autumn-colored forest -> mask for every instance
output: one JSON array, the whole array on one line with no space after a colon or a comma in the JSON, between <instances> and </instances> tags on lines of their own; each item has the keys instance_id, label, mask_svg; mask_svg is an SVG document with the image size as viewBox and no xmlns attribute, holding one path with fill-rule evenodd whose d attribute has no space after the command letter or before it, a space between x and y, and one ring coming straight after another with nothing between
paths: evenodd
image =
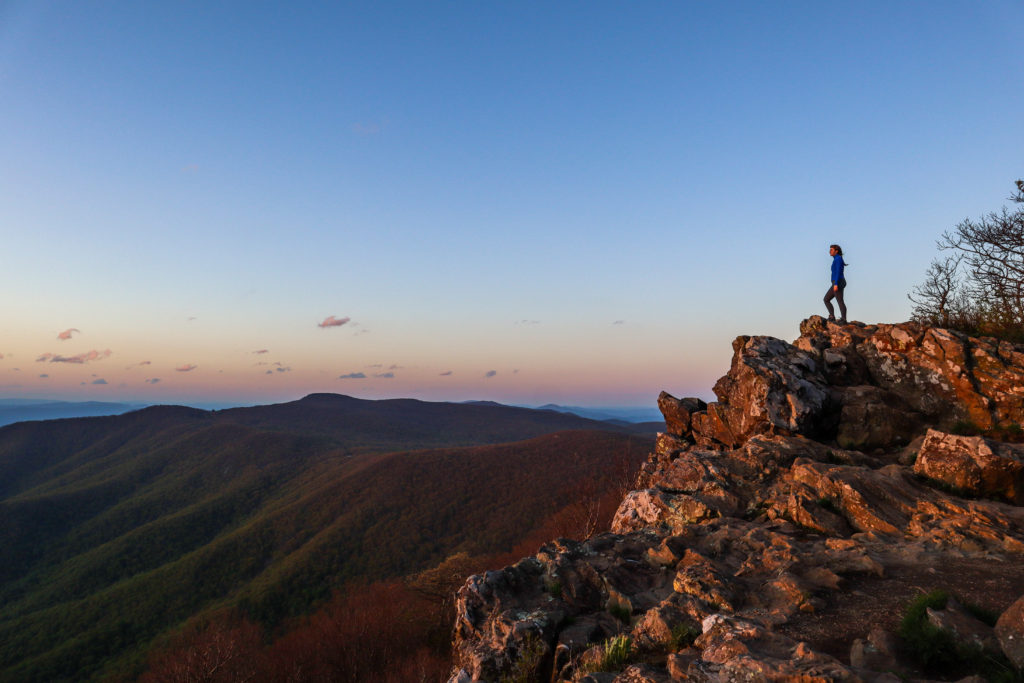
<instances>
[{"instance_id":1,"label":"autumn-colored forest","mask_svg":"<svg viewBox=\"0 0 1024 683\"><path fill-rule=\"evenodd\" d=\"M533 553L546 541L560 537L581 539L608 527L612 514L639 468L639 459L623 454L609 463L610 467L567 486L561 492L566 504L507 552L472 556L464 552L456 553L437 566L411 576L372 583L355 582L336 592L331 599L309 616L289 620L275 629L268 629L240 614L238 610L227 610L197 621L155 647L140 683L179 683L183 681L292 683L302 681L343 682L426 683L446 680L451 668L450 650L455 593L469 575L503 567Z\"/></svg>"}]
</instances>

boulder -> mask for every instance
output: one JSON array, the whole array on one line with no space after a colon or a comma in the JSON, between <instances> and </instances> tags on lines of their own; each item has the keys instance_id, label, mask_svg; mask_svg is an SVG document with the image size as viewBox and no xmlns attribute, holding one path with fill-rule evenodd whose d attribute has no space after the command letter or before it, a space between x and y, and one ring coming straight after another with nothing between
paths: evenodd
<instances>
[{"instance_id":1,"label":"boulder","mask_svg":"<svg viewBox=\"0 0 1024 683\"><path fill-rule=\"evenodd\" d=\"M1020 669L1024 669L1024 595L1007 609L999 618L994 629L1002 651L1013 664Z\"/></svg>"},{"instance_id":2,"label":"boulder","mask_svg":"<svg viewBox=\"0 0 1024 683\"><path fill-rule=\"evenodd\" d=\"M658 406L664 417L666 425L666 432L674 436L683 437L689 435L691 427L691 414L705 410L707 406L704 401L698 398L688 398L678 399L663 390L657 400Z\"/></svg>"},{"instance_id":3,"label":"boulder","mask_svg":"<svg viewBox=\"0 0 1024 683\"><path fill-rule=\"evenodd\" d=\"M738 447L753 435L763 433L800 434L814 434L827 403L826 381L812 355L775 337L738 337L733 343L734 354L729 372L716 383L714 391L719 400L707 406L707 411L691 415L691 428L698 444Z\"/></svg>"},{"instance_id":4,"label":"boulder","mask_svg":"<svg viewBox=\"0 0 1024 683\"><path fill-rule=\"evenodd\" d=\"M927 433L913 467L914 472L929 479L940 482L964 494L992 498L1000 498L1018 505L1024 504L1024 447L998 442L978 436L964 436L946 433L931 429Z\"/></svg>"}]
</instances>

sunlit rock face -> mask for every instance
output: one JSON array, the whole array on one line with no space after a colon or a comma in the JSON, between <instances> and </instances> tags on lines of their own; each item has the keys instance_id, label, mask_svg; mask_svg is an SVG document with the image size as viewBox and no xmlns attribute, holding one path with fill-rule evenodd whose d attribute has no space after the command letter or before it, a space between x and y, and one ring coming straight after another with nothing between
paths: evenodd
<instances>
[{"instance_id":1,"label":"sunlit rock face","mask_svg":"<svg viewBox=\"0 0 1024 683\"><path fill-rule=\"evenodd\" d=\"M971 586L983 577L1006 577L1019 593L988 595L1005 612L993 634L974 628L954 607L928 614L933 623L1002 650L1013 662L1020 658L1020 604L1009 607L1024 591L1019 568L1024 555L1024 448L999 439L1015 435L1024 419L1024 349L1011 344L913 324L837 326L816 316L800 323L801 336L791 344L771 337L737 337L730 369L715 385L715 403L661 393L657 400L667 425L646 465L614 516L611 531L579 542L559 538L512 567L470 578L458 594L453 681L578 681L889 680L893 670L915 676L912 662L904 661L894 632L901 604L893 602L888 625L858 611L861 600L848 592L851 585L876 585L881 596L903 576L941 575ZM832 613L828 629L815 631L811 625ZM952 429L981 431L981 437L952 434ZM613 657L618 647L629 653L624 660ZM963 575L935 568L958 567Z\"/></svg>"}]
</instances>

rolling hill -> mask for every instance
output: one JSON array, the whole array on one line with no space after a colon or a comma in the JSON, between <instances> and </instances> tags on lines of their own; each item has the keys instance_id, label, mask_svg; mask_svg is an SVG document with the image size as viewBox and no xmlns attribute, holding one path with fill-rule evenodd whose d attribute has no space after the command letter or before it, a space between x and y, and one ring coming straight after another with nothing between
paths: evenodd
<instances>
[{"instance_id":1,"label":"rolling hill","mask_svg":"<svg viewBox=\"0 0 1024 683\"><path fill-rule=\"evenodd\" d=\"M203 611L236 604L267 625L307 611L348 580L398 577L434 565L453 552L485 553L509 548L565 503L557 494L572 482L608 470L615 457L639 462L650 448L650 439L608 424L559 413L501 406L436 403L409 400L368 401L333 395L313 395L292 403L212 412L178 407L153 407L119 416L14 424L0 432L0 680L72 680L135 671L153 638Z\"/></svg>"}]
</instances>

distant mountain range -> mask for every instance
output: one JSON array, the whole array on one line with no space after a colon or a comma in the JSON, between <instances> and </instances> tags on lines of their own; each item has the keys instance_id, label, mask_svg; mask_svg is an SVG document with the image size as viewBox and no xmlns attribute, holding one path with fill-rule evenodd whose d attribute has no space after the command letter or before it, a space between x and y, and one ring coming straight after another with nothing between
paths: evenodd
<instances>
[{"instance_id":1,"label":"distant mountain range","mask_svg":"<svg viewBox=\"0 0 1024 683\"><path fill-rule=\"evenodd\" d=\"M583 417L606 421L629 423L663 422L662 416L656 405L649 407L615 407L593 408L573 406L563 406L555 404L545 404L537 409L571 413Z\"/></svg>"},{"instance_id":2,"label":"distant mountain range","mask_svg":"<svg viewBox=\"0 0 1024 683\"><path fill-rule=\"evenodd\" d=\"M0 399L0 426L22 421L117 415L144 407L147 404L97 402L75 402L25 399Z\"/></svg>"},{"instance_id":3,"label":"distant mountain range","mask_svg":"<svg viewBox=\"0 0 1024 683\"><path fill-rule=\"evenodd\" d=\"M618 457L638 464L653 445L646 428L620 426L560 412L484 404L433 403L408 399L371 401L331 394L315 394L290 403L215 411L159 405L116 416L23 422L0 429L0 681L69 680L136 674L152 639L213 608L235 605L269 625L306 611L347 581L400 576L432 566L454 552L484 553L507 550L566 503L566 486L609 469Z\"/></svg>"},{"instance_id":4,"label":"distant mountain range","mask_svg":"<svg viewBox=\"0 0 1024 683\"><path fill-rule=\"evenodd\" d=\"M146 407L152 404L119 402L80 402L34 399L0 398L0 426L22 421L118 415ZM656 406L649 407L594 408L546 404L535 409L569 413L589 419L622 423L660 422L662 418ZM231 405L205 404L189 404L196 407L220 410L229 409ZM489 401L464 401L466 405L504 406L505 404Z\"/></svg>"}]
</instances>

